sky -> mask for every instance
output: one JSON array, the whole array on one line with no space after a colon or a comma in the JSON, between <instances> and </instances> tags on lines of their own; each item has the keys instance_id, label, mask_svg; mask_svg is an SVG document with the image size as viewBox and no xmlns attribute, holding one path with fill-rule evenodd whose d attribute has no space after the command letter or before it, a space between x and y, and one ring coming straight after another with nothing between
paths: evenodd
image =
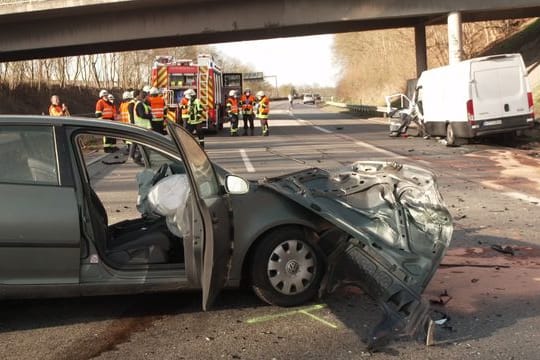
<instances>
[{"instance_id":1,"label":"sky","mask_svg":"<svg viewBox=\"0 0 540 360\"><path fill-rule=\"evenodd\" d=\"M313 36L282 38L214 44L217 49L227 55L239 59L242 63L250 65L258 72L263 72L265 76L277 76L278 86L291 83L297 86L308 85L335 86L337 72L332 60L331 47L334 35L319 35Z\"/></svg>"}]
</instances>

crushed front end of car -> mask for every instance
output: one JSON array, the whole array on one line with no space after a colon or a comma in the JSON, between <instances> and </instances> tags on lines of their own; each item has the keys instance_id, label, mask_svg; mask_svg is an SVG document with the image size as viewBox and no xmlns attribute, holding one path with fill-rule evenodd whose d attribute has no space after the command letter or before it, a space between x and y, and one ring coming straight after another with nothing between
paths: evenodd
<instances>
[{"instance_id":1,"label":"crushed front end of car","mask_svg":"<svg viewBox=\"0 0 540 360\"><path fill-rule=\"evenodd\" d=\"M332 292L341 284L356 284L379 303L384 312L384 318L372 331L367 348L374 349L379 348L395 337L421 335L429 323L429 305L420 297L440 263L450 242L453 229L451 216L438 189L435 177L432 172L415 166L384 162L367 162L357 162L339 171L331 172L316 168L262 181L261 185L271 188L318 214L332 225L318 234L318 244L327 257L327 269L321 285L320 294Z\"/></svg>"}]
</instances>

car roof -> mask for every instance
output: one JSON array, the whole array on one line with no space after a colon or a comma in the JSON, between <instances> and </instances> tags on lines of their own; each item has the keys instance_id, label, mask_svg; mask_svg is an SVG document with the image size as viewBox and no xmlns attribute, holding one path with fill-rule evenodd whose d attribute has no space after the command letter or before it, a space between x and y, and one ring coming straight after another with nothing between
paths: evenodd
<instances>
[{"instance_id":1,"label":"car roof","mask_svg":"<svg viewBox=\"0 0 540 360\"><path fill-rule=\"evenodd\" d=\"M121 131L125 131L153 138L158 141L163 140L170 142L168 138L153 131L149 131L141 127L116 121L93 118L73 117L55 117L40 115L0 115L0 126L7 125L30 125L67 126L84 127L86 128Z\"/></svg>"}]
</instances>

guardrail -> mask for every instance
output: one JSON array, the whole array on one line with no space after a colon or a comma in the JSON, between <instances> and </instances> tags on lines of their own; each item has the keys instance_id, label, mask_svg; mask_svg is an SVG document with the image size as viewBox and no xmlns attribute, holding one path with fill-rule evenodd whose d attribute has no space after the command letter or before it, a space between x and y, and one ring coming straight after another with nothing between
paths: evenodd
<instances>
[{"instance_id":1,"label":"guardrail","mask_svg":"<svg viewBox=\"0 0 540 360\"><path fill-rule=\"evenodd\" d=\"M349 104L329 101L325 101L327 105L333 106L341 108L344 108L353 113L356 113L368 115L371 114L376 115L380 115L380 113L386 114L386 107L375 106L369 105L363 105Z\"/></svg>"}]
</instances>

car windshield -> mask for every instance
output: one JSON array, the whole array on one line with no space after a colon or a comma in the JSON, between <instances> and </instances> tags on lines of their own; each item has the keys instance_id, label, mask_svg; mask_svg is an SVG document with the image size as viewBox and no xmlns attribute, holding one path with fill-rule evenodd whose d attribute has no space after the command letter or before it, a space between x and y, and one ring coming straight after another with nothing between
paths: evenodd
<instances>
[{"instance_id":1,"label":"car windshield","mask_svg":"<svg viewBox=\"0 0 540 360\"><path fill-rule=\"evenodd\" d=\"M181 144L176 144L184 151L186 158L186 162L189 166L200 197L205 198L211 197L217 195L219 188L218 183L212 164L205 153L193 137L179 126L175 125L171 127L176 134L175 141L179 140Z\"/></svg>"}]
</instances>

